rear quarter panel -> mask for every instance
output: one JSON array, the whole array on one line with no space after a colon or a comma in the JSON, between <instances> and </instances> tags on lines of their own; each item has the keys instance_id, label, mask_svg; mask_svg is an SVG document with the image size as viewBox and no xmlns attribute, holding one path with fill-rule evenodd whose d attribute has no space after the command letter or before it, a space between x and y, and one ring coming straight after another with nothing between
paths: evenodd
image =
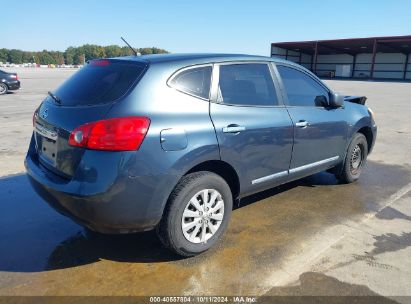
<instances>
[{"instance_id":1,"label":"rear quarter panel","mask_svg":"<svg viewBox=\"0 0 411 304\"><path fill-rule=\"evenodd\" d=\"M209 115L209 102L183 93L167 85L167 79L180 67L167 63L160 63L151 65L145 75L131 94L124 100L114 105L108 113L107 117L132 116L145 116L150 118L151 123L147 134L139 150L135 154L133 162L129 162L128 170L132 175L149 177L158 176L167 176L167 184L162 183L162 188L155 192L152 200L156 201L160 200L165 205L164 197L167 198L181 177L194 166L205 161L220 159L218 145L213 125ZM167 134L175 135L173 146L178 149L165 150L161 143L161 133L165 129ZM175 145L181 138L184 143Z\"/></svg>"}]
</instances>

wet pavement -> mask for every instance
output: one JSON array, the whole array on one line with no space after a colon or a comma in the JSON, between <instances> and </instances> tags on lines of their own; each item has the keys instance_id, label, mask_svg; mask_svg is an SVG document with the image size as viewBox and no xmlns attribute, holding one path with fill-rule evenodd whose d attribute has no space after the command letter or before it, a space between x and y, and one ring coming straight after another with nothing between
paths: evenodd
<instances>
[{"instance_id":1,"label":"wet pavement","mask_svg":"<svg viewBox=\"0 0 411 304\"><path fill-rule=\"evenodd\" d=\"M2 210L0 219L0 295L166 295L198 294L253 295L268 291L282 272L288 276L287 258L302 252L313 245L306 240L329 227L346 224L348 220L355 222L366 214L373 213L383 208L387 199L400 188L411 182L411 170L407 167L383 164L370 161L359 183L348 185L339 184L331 174L323 173L261 193L243 200L241 206L235 210L227 233L217 247L206 253L193 258L181 259L162 248L154 232L131 235L106 236L88 232L67 218L60 215L48 207L32 190L24 173L0 179L0 194ZM379 216L386 217L399 216L394 212L389 210Z\"/></svg>"}]
</instances>

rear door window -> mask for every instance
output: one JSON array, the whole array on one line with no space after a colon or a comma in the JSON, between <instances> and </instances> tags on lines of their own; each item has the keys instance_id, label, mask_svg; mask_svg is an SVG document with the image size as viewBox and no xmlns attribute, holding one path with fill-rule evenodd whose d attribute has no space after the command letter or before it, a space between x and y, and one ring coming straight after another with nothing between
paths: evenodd
<instances>
[{"instance_id":1,"label":"rear door window","mask_svg":"<svg viewBox=\"0 0 411 304\"><path fill-rule=\"evenodd\" d=\"M220 66L219 77L219 87L217 101L223 103L237 105L266 106L271 106L278 105L277 95L268 65L263 63L249 63L245 64L225 64Z\"/></svg>"},{"instance_id":2,"label":"rear door window","mask_svg":"<svg viewBox=\"0 0 411 304\"><path fill-rule=\"evenodd\" d=\"M287 94L288 100L288 104L291 106L309 106L316 107L314 106L322 107L329 102L329 92L321 85L311 77L305 73L293 68L280 65L278 65L277 68L281 77L283 84Z\"/></svg>"},{"instance_id":3,"label":"rear door window","mask_svg":"<svg viewBox=\"0 0 411 304\"><path fill-rule=\"evenodd\" d=\"M185 93L207 99L209 98L210 87L212 68L211 66L205 66L201 67L195 67L186 69L180 72L175 76L171 80L169 84L173 87Z\"/></svg>"},{"instance_id":4,"label":"rear door window","mask_svg":"<svg viewBox=\"0 0 411 304\"><path fill-rule=\"evenodd\" d=\"M124 96L137 81L144 71L146 67L144 63L119 60L93 60L82 68L60 86L60 87L53 93L60 98L63 106L79 106L103 104L112 102Z\"/></svg>"}]
</instances>

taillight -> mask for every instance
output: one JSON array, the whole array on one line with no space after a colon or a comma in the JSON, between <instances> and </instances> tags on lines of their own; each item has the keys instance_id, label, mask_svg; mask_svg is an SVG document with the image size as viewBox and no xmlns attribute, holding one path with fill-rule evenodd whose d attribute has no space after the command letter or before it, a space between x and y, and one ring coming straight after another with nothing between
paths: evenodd
<instances>
[{"instance_id":1,"label":"taillight","mask_svg":"<svg viewBox=\"0 0 411 304\"><path fill-rule=\"evenodd\" d=\"M98 60L93 60L89 63L93 66L105 66L110 65L110 61L109 60L101 59L103 60L99 59L96 59Z\"/></svg>"},{"instance_id":2,"label":"taillight","mask_svg":"<svg viewBox=\"0 0 411 304\"><path fill-rule=\"evenodd\" d=\"M19 80L18 75L17 74L13 74L9 76L11 77L10 78L17 80Z\"/></svg>"},{"instance_id":3,"label":"taillight","mask_svg":"<svg viewBox=\"0 0 411 304\"><path fill-rule=\"evenodd\" d=\"M80 147L97 150L118 151L123 151L138 150L144 139L148 130L150 123L149 118L143 117L123 117L121 118L115 118L88 123L74 129L69 136L69 144L72 146Z\"/></svg>"}]
</instances>

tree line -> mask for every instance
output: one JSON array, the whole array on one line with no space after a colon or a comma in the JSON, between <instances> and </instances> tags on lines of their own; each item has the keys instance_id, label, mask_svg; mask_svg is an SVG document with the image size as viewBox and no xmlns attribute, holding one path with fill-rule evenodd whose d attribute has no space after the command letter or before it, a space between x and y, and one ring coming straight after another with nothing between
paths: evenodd
<instances>
[{"instance_id":1,"label":"tree line","mask_svg":"<svg viewBox=\"0 0 411 304\"><path fill-rule=\"evenodd\" d=\"M0 49L0 62L6 63L7 62L16 64L29 63L33 63L45 65L51 64L60 65L66 64L67 65L79 65L90 59L101 58L108 58L113 57L133 55L133 52L127 46L121 47L116 45L103 46L88 44L77 47L69 47L64 52L58 51L51 51L45 50L36 52L24 51L16 49L6 49L4 48ZM168 53L166 50L154 47L149 48L139 48L135 50L143 55L148 54L157 54Z\"/></svg>"}]
</instances>

